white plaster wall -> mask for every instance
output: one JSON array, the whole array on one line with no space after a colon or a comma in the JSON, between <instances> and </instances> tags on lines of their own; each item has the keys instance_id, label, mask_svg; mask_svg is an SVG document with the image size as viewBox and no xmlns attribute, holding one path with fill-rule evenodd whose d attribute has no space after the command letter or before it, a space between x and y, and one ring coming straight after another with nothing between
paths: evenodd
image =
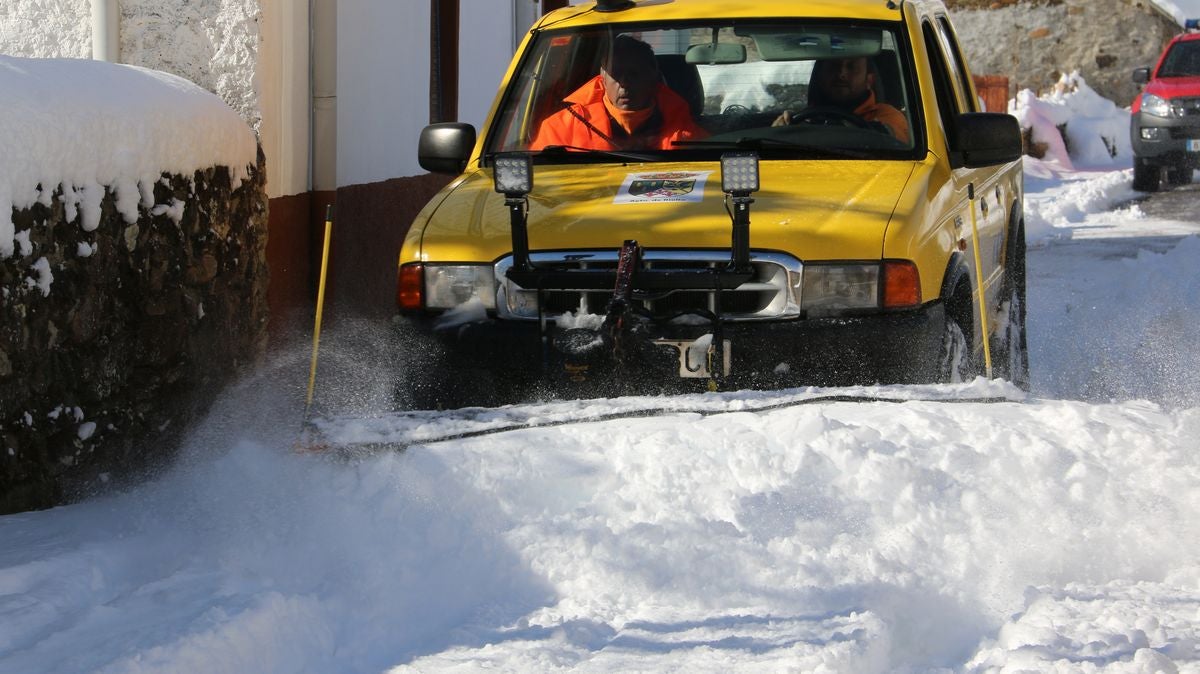
<instances>
[{"instance_id":1,"label":"white plaster wall","mask_svg":"<svg viewBox=\"0 0 1200 674\"><path fill-rule=\"evenodd\" d=\"M416 153L419 134L429 117L429 2L402 1L339 0L337 16L337 181L339 186L366 183L426 173L418 166Z\"/></svg>"},{"instance_id":2,"label":"white plaster wall","mask_svg":"<svg viewBox=\"0 0 1200 674\"><path fill-rule=\"evenodd\" d=\"M255 88L255 79L260 33L259 0L120 0L121 12L120 39L120 62L166 71L181 76L218 95L257 130L261 119Z\"/></svg>"},{"instance_id":3,"label":"white plaster wall","mask_svg":"<svg viewBox=\"0 0 1200 674\"><path fill-rule=\"evenodd\" d=\"M459 121L470 123L480 131L498 91L498 87L514 53L513 42L515 29L523 35L530 27L515 28L514 2L537 3L533 0L460 0L459 87Z\"/></svg>"},{"instance_id":4,"label":"white plaster wall","mask_svg":"<svg viewBox=\"0 0 1200 674\"><path fill-rule=\"evenodd\" d=\"M14 56L36 58L91 58L90 0L0 0L0 53Z\"/></svg>"}]
</instances>

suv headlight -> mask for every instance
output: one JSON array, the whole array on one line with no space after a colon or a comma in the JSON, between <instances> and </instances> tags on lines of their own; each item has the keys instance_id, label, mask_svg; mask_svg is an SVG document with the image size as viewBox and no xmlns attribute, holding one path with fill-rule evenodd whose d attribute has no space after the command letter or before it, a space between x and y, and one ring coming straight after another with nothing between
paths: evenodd
<instances>
[{"instance_id":1,"label":"suv headlight","mask_svg":"<svg viewBox=\"0 0 1200 674\"><path fill-rule=\"evenodd\" d=\"M1146 113L1154 116L1167 118L1171 116L1171 106L1167 100L1156 95L1145 93L1141 97L1141 110Z\"/></svg>"},{"instance_id":2,"label":"suv headlight","mask_svg":"<svg viewBox=\"0 0 1200 674\"><path fill-rule=\"evenodd\" d=\"M451 309L475 298L479 298L488 310L495 309L495 284L494 271L492 265L444 265L426 264L424 268L424 307L432 309Z\"/></svg>"},{"instance_id":3,"label":"suv headlight","mask_svg":"<svg viewBox=\"0 0 1200 674\"><path fill-rule=\"evenodd\" d=\"M801 297L802 307L809 317L816 317L836 315L848 310L878 309L879 264L806 264L803 270L803 283Z\"/></svg>"},{"instance_id":4,"label":"suv headlight","mask_svg":"<svg viewBox=\"0 0 1200 674\"><path fill-rule=\"evenodd\" d=\"M878 263L872 262L832 264L811 263L804 266L802 284L801 305L809 318L818 318L874 310L899 310L917 308L922 302L920 274L916 264L908 260L893 259Z\"/></svg>"}]
</instances>

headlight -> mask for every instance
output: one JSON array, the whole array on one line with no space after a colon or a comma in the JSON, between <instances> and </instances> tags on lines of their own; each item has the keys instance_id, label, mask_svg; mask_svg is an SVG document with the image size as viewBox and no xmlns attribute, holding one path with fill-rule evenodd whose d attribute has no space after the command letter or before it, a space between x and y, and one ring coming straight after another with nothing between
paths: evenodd
<instances>
[{"instance_id":1,"label":"headlight","mask_svg":"<svg viewBox=\"0 0 1200 674\"><path fill-rule=\"evenodd\" d=\"M1151 94L1143 93L1141 99L1141 110L1148 114L1160 117L1171 117L1171 108L1169 102L1161 97Z\"/></svg>"},{"instance_id":2,"label":"headlight","mask_svg":"<svg viewBox=\"0 0 1200 674\"><path fill-rule=\"evenodd\" d=\"M425 307L432 309L449 309L460 305L474 298L479 298L486 309L495 309L495 286L494 271L492 265L424 265Z\"/></svg>"},{"instance_id":3,"label":"headlight","mask_svg":"<svg viewBox=\"0 0 1200 674\"><path fill-rule=\"evenodd\" d=\"M809 264L804 267L801 299L802 307L809 317L836 315L847 310L878 308L879 269L878 264L847 264L839 265Z\"/></svg>"}]
</instances>

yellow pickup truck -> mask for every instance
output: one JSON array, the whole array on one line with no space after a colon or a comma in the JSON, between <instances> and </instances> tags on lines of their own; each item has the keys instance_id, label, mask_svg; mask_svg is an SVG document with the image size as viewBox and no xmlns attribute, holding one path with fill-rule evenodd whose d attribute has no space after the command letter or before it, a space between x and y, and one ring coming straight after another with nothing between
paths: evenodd
<instances>
[{"instance_id":1,"label":"yellow pickup truck","mask_svg":"<svg viewBox=\"0 0 1200 674\"><path fill-rule=\"evenodd\" d=\"M761 0L600 0L551 12L534 25L516 53L482 131L460 123L433 124L422 131L418 159L426 170L457 175L417 216L399 252L397 299L402 338L412 353L400 394L416 407L491 404L544 395L605 396L628 393L889 382L956 382L987 372L1025 386L1028 378L1024 321L1025 279L1020 130L1013 116L983 111L946 10L934 0Z\"/></svg>"}]
</instances>

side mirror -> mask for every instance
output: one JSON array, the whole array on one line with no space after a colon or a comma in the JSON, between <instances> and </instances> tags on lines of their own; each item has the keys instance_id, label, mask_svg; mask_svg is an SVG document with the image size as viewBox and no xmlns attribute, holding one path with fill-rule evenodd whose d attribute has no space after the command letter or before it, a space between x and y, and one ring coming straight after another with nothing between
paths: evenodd
<instances>
[{"instance_id":1,"label":"side mirror","mask_svg":"<svg viewBox=\"0 0 1200 674\"><path fill-rule=\"evenodd\" d=\"M476 143L476 131L472 125L463 123L452 122L428 125L421 131L418 148L418 160L421 167L431 172L457 175L463 171Z\"/></svg>"},{"instance_id":2,"label":"side mirror","mask_svg":"<svg viewBox=\"0 0 1200 674\"><path fill-rule=\"evenodd\" d=\"M1007 163L1019 159L1022 153L1022 143L1020 127L1016 118L1007 113L966 113L958 115L955 120L954 154L957 160L953 162L954 167L977 168Z\"/></svg>"},{"instance_id":3,"label":"side mirror","mask_svg":"<svg viewBox=\"0 0 1200 674\"><path fill-rule=\"evenodd\" d=\"M1132 70L1131 80L1136 84L1146 84L1150 78L1150 69L1146 67L1142 67Z\"/></svg>"}]
</instances>

